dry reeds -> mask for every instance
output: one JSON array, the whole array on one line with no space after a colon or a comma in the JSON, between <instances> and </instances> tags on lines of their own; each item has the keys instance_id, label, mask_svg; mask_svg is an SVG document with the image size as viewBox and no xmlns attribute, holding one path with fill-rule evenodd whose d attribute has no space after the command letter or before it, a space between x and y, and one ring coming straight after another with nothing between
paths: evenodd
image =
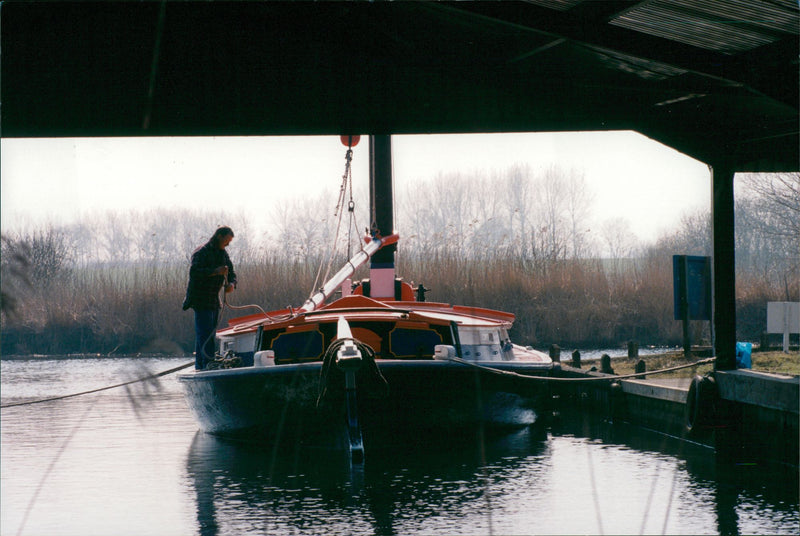
<instances>
[{"instance_id":1,"label":"dry reeds","mask_svg":"<svg viewBox=\"0 0 800 536\"><path fill-rule=\"evenodd\" d=\"M639 260L621 269L612 269L597 260L562 260L542 265L509 256L496 255L479 261L437 253L429 258L398 256L398 276L431 289L427 296L429 300L499 309L517 315L511 335L516 342L544 348L553 343L574 347L622 347L629 340L638 340L641 344L680 345L680 323L674 320L670 260L656 258ZM69 353L132 354L149 351L190 353L193 346L192 313L180 310L189 268L182 263L98 264L68 271L46 283L36 284L20 293L17 319L3 319L3 353L65 354ZM318 266L302 261L273 258L237 265L239 288L227 297L230 303L239 306L253 304L268 310L301 305L312 292ZM742 312L739 321L756 329L762 324L760 307L769 289L743 284ZM249 312L226 311L223 320ZM356 279L368 276L363 268Z\"/></svg>"}]
</instances>

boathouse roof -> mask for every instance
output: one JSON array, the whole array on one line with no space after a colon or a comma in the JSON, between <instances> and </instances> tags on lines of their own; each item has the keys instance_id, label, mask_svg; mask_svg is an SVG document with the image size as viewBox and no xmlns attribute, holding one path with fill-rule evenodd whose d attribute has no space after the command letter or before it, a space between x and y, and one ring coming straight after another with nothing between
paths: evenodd
<instances>
[{"instance_id":1,"label":"boathouse roof","mask_svg":"<svg viewBox=\"0 0 800 536\"><path fill-rule=\"evenodd\" d=\"M740 171L793 171L798 169L798 29L800 25L797 0L532 0L521 2L3 2L2 15L2 137L100 136L364 134L635 130L700 160Z\"/></svg>"}]
</instances>

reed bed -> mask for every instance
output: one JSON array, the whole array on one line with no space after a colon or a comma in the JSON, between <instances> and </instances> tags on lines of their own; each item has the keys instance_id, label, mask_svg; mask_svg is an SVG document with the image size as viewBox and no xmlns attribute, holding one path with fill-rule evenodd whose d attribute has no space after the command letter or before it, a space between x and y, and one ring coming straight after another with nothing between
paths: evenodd
<instances>
[{"instance_id":1,"label":"reed bed","mask_svg":"<svg viewBox=\"0 0 800 536\"><path fill-rule=\"evenodd\" d=\"M665 259L643 259L619 269L597 260L585 259L537 262L499 255L479 260L441 254L429 256L398 255L397 272L407 281L427 287L427 300L498 309L514 313L517 319L510 335L516 342L544 349L553 344L575 348L624 347L630 339L645 345L680 345L681 325L673 319L671 262ZM61 271L51 279L19 290L17 314L3 317L2 354L68 354L72 353L121 354L154 353L176 355L191 353L193 346L193 318L191 312L181 310L188 273L187 263L146 263L98 264ZM318 280L319 260L286 260L276 256L242 256L247 260L236 266L239 282L238 289L226 297L232 306L256 305L268 310L301 305L322 281ZM744 285L749 293L742 302L753 315L760 314L752 304L766 304L767 290ZM693 322L694 342L706 342L708 322ZM225 310L222 320L256 311ZM354 279L369 277L366 268L361 268ZM747 325L757 326L759 321L740 318ZM759 330L749 340L758 340Z\"/></svg>"}]
</instances>

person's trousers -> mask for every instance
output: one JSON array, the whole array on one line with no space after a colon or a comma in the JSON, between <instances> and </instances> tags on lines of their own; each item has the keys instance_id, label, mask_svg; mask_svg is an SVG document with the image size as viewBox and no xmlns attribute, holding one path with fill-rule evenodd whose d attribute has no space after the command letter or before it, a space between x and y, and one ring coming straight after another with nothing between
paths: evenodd
<instances>
[{"instance_id":1,"label":"person's trousers","mask_svg":"<svg viewBox=\"0 0 800 536\"><path fill-rule=\"evenodd\" d=\"M215 351L215 334L219 313L219 309L207 310L201 310L195 309L195 330L196 334L195 355L195 367L198 371L204 369L208 363L214 359Z\"/></svg>"}]
</instances>

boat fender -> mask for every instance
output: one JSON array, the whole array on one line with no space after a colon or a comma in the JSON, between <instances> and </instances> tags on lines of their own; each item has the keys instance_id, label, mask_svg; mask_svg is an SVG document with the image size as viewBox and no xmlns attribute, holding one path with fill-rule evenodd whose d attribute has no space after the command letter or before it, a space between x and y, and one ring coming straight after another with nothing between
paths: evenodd
<instances>
[{"instance_id":1,"label":"boat fender","mask_svg":"<svg viewBox=\"0 0 800 536\"><path fill-rule=\"evenodd\" d=\"M714 421L716 412L715 410L717 394L717 388L716 383L712 377L708 376L704 377L697 375L692 380L688 391L685 409L685 423L686 431L691 435L695 435L710 428Z\"/></svg>"},{"instance_id":2,"label":"boat fender","mask_svg":"<svg viewBox=\"0 0 800 536\"><path fill-rule=\"evenodd\" d=\"M434 348L434 356L433 356L435 360L443 360L445 361L456 357L456 350L454 346L448 345L435 345Z\"/></svg>"},{"instance_id":3,"label":"boat fender","mask_svg":"<svg viewBox=\"0 0 800 536\"><path fill-rule=\"evenodd\" d=\"M622 419L623 415L625 396L622 385L620 381L610 382L608 395L609 409L609 418L613 421Z\"/></svg>"},{"instance_id":4,"label":"boat fender","mask_svg":"<svg viewBox=\"0 0 800 536\"><path fill-rule=\"evenodd\" d=\"M275 355L274 350L257 351L254 356L254 366L256 367L275 366Z\"/></svg>"}]
</instances>

